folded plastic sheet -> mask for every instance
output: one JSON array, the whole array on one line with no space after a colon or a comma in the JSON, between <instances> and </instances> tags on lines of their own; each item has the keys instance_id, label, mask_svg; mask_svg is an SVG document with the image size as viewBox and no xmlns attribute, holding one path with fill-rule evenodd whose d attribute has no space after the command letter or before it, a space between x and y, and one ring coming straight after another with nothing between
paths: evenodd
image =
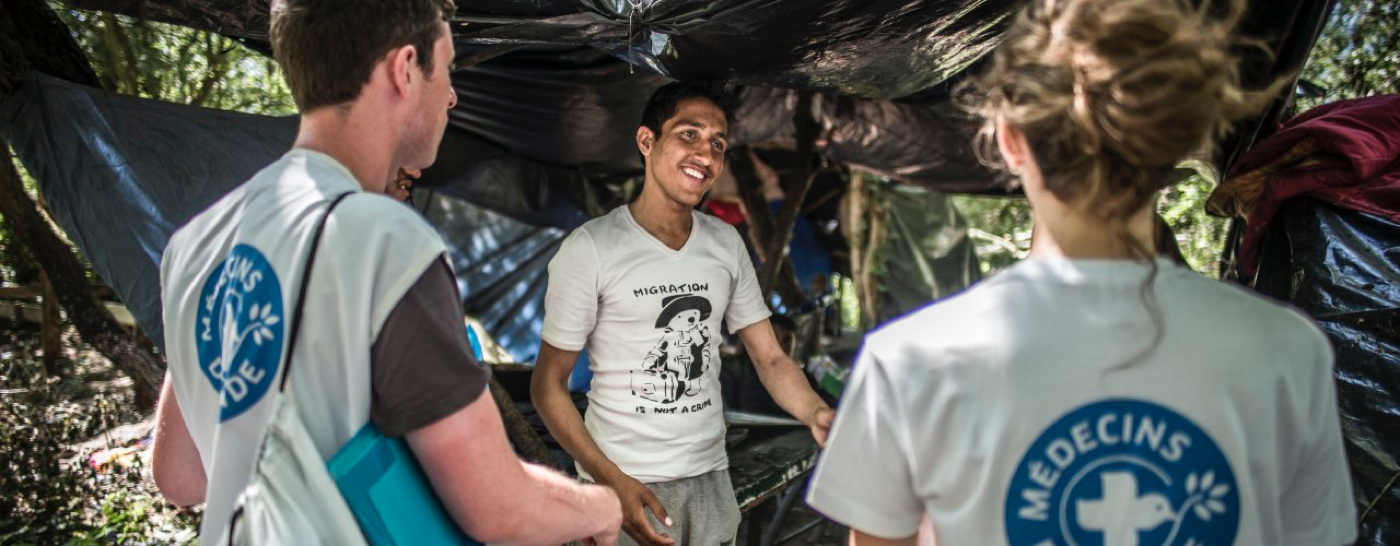
<instances>
[{"instance_id":1,"label":"folded plastic sheet","mask_svg":"<svg viewBox=\"0 0 1400 546\"><path fill-rule=\"evenodd\" d=\"M112 94L33 74L13 97L0 104L0 132L35 178L50 213L102 278L114 288L146 334L163 347L159 265L170 235L193 216L289 150L295 135L297 119L257 116L166 103ZM414 190L428 218L447 238L464 297L464 311L482 320L505 349L522 362L532 359L537 349L544 267L565 230L540 225L575 226L588 218L545 190L525 192L526 186L507 182L525 176L518 172L551 167L521 160L469 142L456 142L457 156L475 157L474 166L440 192L458 196L478 196L483 203L500 204L524 217L550 220L535 225L513 216L486 211L481 205Z\"/></svg>"},{"instance_id":2,"label":"folded plastic sheet","mask_svg":"<svg viewBox=\"0 0 1400 546\"><path fill-rule=\"evenodd\" d=\"M1335 373L1342 427L1360 515L1364 515L1358 544L1400 544L1400 460L1400 344L1400 224L1375 216L1347 210L1308 199L1295 199L1284 204L1265 238L1255 289L1290 303L1312 316L1330 339L1336 355Z\"/></svg>"}]
</instances>

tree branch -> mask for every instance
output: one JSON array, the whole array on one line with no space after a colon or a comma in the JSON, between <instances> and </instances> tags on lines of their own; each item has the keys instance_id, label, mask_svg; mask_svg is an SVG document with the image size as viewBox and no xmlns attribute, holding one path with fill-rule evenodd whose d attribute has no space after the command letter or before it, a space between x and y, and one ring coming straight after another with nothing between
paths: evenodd
<instances>
[{"instance_id":1,"label":"tree branch","mask_svg":"<svg viewBox=\"0 0 1400 546\"><path fill-rule=\"evenodd\" d=\"M812 92L804 91L799 93L793 119L796 143L795 166L792 179L785 196L783 206L774 222L771 236L762 255L777 257L785 256L799 212L815 177L815 144L821 128L812 112L813 98ZM777 282L782 262L776 259L766 259L759 277L765 295Z\"/></svg>"},{"instance_id":2,"label":"tree branch","mask_svg":"<svg viewBox=\"0 0 1400 546\"><path fill-rule=\"evenodd\" d=\"M749 238L764 265L771 261L767 249L772 245L774 220L762 190L762 182L757 166L760 161L747 146L735 150L730 157L730 169L736 180L736 185L745 208L749 231ZM789 257L780 253L777 258L781 260L777 289L788 307L797 308L805 305L807 299L798 281ZM761 284L761 289L766 302L772 288Z\"/></svg>"},{"instance_id":3,"label":"tree branch","mask_svg":"<svg viewBox=\"0 0 1400 546\"><path fill-rule=\"evenodd\" d=\"M103 13L104 40L108 48L115 55L120 52L121 59L114 62L112 67L118 74L117 80L120 84L119 92L134 95L138 95L141 91L139 79L139 66L135 52L130 42L115 15L108 13Z\"/></svg>"},{"instance_id":4,"label":"tree branch","mask_svg":"<svg viewBox=\"0 0 1400 546\"><path fill-rule=\"evenodd\" d=\"M85 270L69 245L54 230L40 212L37 205L24 190L23 184L9 153L8 144L0 141L5 152L3 164L0 168L0 213L19 241L23 241L53 286L57 301L62 305L83 340L109 359L119 370L132 379L139 401L152 405L162 385L165 365L160 359L140 346L116 321L109 311L91 295Z\"/></svg>"},{"instance_id":5,"label":"tree branch","mask_svg":"<svg viewBox=\"0 0 1400 546\"><path fill-rule=\"evenodd\" d=\"M132 379L138 406L153 407L163 380L165 363L149 350L139 345L92 295L84 268L72 249L58 234L26 191L15 167L7 143L0 141L3 163L0 167L0 215L20 241L26 245L54 289L55 298L64 309L83 340L111 360L116 368ZM26 70L36 70L83 85L98 86L98 80L68 30L44 0L5 0L0 7L0 45L0 98L7 98L18 85L18 77Z\"/></svg>"}]
</instances>

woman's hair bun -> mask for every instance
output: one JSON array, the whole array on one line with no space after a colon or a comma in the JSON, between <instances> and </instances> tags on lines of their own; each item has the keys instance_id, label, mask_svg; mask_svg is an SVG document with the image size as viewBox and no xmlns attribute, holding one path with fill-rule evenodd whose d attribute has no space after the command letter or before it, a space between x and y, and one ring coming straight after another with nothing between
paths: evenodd
<instances>
[{"instance_id":1,"label":"woman's hair bun","mask_svg":"<svg viewBox=\"0 0 1400 546\"><path fill-rule=\"evenodd\" d=\"M1248 44L1234 33L1244 8L1240 0L1232 0L1213 14L1209 6L1196 7L1183 0L1034 0L1015 20L985 73L966 84L957 95L962 104L984 119L980 146L983 159L996 157L992 135L998 119L1025 134L1049 189L1062 201L1090 205L1103 216L1122 217L1137 211L1168 182L1165 173L1190 154L1213 144L1234 122L1261 109L1282 85L1252 94L1241 90L1237 49Z\"/></svg>"}]
</instances>

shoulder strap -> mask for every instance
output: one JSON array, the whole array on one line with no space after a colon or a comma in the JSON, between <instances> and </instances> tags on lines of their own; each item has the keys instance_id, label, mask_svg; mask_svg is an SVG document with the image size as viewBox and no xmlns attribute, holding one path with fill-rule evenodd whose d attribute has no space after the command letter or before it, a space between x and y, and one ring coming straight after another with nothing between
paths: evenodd
<instances>
[{"instance_id":1,"label":"shoulder strap","mask_svg":"<svg viewBox=\"0 0 1400 546\"><path fill-rule=\"evenodd\" d=\"M333 200L320 220L314 232L312 242L299 285L298 294L290 327L291 331L288 340L287 356L278 392L284 391L291 372L294 352L302 320L308 286L324 228L331 213L343 200L354 192L346 192L338 196Z\"/></svg>"}]
</instances>

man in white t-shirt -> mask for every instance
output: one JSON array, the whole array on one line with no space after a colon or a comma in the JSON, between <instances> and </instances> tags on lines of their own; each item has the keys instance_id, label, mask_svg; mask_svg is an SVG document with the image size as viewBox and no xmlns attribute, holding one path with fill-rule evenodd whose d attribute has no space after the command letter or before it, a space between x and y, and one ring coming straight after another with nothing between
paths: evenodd
<instances>
[{"instance_id":1,"label":"man in white t-shirt","mask_svg":"<svg viewBox=\"0 0 1400 546\"><path fill-rule=\"evenodd\" d=\"M784 409L810 427L818 442L823 441L833 413L811 389L800 367L781 350L768 321L770 315L743 242L734 227L694 210L722 170L732 116L729 97L715 85L678 82L662 87L650 98L635 138L645 165L645 182L639 198L573 231L551 262L541 349L532 381L532 397L551 433L576 460L582 477L614 488L622 501L626 534L638 544L730 544L734 539L740 517L728 475L723 411L718 382L721 324L740 335L764 385ZM580 350L587 347L593 374L586 419L581 419L567 391L567 379Z\"/></svg>"},{"instance_id":2,"label":"man in white t-shirt","mask_svg":"<svg viewBox=\"0 0 1400 546\"><path fill-rule=\"evenodd\" d=\"M506 438L497 408L485 391L490 370L475 360L463 334L460 299L442 240L417 213L386 196L397 169L422 169L434 162L449 110L457 101L449 75L454 53L448 24L456 9L450 1L288 0L272 15L271 42L302 114L294 149L196 216L173 236L163 256L161 278L169 370L161 396L153 452L153 476L163 495L178 506L206 502L201 539L216 544L229 524L236 498L248 481L286 359L297 364L288 383L315 447L326 460L368 422L390 437L404 437L449 513L466 533L485 542L554 543L591 538L602 544L614 543L621 518L617 497L605 487L581 486L565 476L518 461ZM349 193L326 222L313 271L304 285L300 282L316 228L332 200ZM295 304L302 290L307 294L294 355L287 355Z\"/></svg>"}]
</instances>

